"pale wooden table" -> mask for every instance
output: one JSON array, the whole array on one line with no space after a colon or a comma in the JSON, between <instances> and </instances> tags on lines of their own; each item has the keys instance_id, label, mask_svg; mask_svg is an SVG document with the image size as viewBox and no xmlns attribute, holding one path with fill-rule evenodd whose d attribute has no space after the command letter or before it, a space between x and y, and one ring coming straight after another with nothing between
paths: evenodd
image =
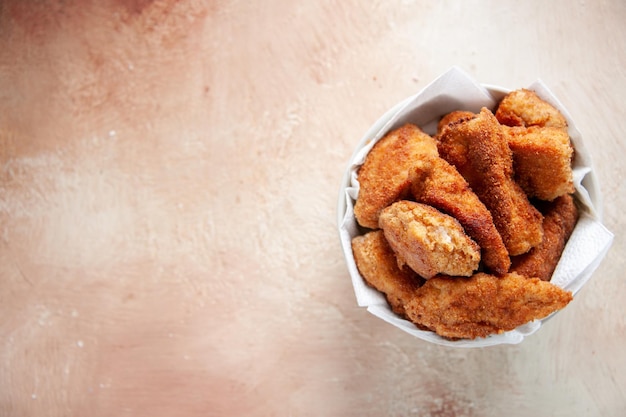
<instances>
[{"instance_id":1,"label":"pale wooden table","mask_svg":"<svg viewBox=\"0 0 626 417\"><path fill-rule=\"evenodd\" d=\"M415 2L248 2L109 0L104 2L6 1L0 3L0 415L7 416L504 416L626 416L625 240L624 132L626 85L626 4L618 0L601 2ZM569 109L593 154L605 199L605 224L616 236L612 250L587 286L567 309L520 345L463 351L427 344L389 326L357 307L339 245L336 227L336 202L342 173L355 145L373 121L397 101L416 92L452 65L458 65L480 81L517 89L541 77Z\"/></svg>"}]
</instances>

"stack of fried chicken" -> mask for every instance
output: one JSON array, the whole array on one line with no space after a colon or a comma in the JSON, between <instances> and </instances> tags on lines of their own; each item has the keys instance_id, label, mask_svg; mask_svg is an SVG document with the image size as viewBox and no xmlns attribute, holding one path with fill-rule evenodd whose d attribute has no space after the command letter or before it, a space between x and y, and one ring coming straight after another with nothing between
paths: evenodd
<instances>
[{"instance_id":1,"label":"stack of fried chicken","mask_svg":"<svg viewBox=\"0 0 626 417\"><path fill-rule=\"evenodd\" d=\"M502 99L494 113L485 107L478 113L457 110L442 117L435 136L426 135L417 125L407 124L390 132L375 144L358 171L359 192L354 209L355 217L365 232L352 240L353 254L361 276L371 286L384 294L392 310L421 329L430 330L448 339L472 339L511 330L530 321L543 318L564 307L572 300L572 294L549 282L578 218L578 212L573 197L572 161L574 153L567 130L567 121L558 110L529 90L521 89L510 93Z\"/></svg>"}]
</instances>

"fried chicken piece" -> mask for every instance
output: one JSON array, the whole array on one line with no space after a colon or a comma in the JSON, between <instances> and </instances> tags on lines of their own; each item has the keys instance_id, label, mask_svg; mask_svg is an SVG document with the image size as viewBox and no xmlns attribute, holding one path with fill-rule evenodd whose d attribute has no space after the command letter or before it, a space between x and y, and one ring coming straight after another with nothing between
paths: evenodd
<instances>
[{"instance_id":1,"label":"fried chicken piece","mask_svg":"<svg viewBox=\"0 0 626 417\"><path fill-rule=\"evenodd\" d=\"M458 276L470 276L478 267L480 260L480 247L470 238L466 235L462 227L456 219L437 210L430 206L410 201L399 201L384 209L379 218L379 224L387 240L397 256L400 264L405 263L421 276L427 279L439 273Z\"/></svg>"},{"instance_id":2,"label":"fried chicken piece","mask_svg":"<svg viewBox=\"0 0 626 417\"><path fill-rule=\"evenodd\" d=\"M441 120L439 121L438 126L437 133L435 137L437 138L446 127L452 124L458 123L475 117L475 114L471 112L459 110L460 111L454 111L447 114L443 116Z\"/></svg>"},{"instance_id":3,"label":"fried chicken piece","mask_svg":"<svg viewBox=\"0 0 626 417\"><path fill-rule=\"evenodd\" d=\"M529 126L552 127L567 131L567 122L565 118L557 109L547 102L539 97L535 92L527 89L520 89L511 92L504 97L500 103L495 114L498 121L504 125L511 126Z\"/></svg>"},{"instance_id":4,"label":"fried chicken piece","mask_svg":"<svg viewBox=\"0 0 626 417\"><path fill-rule=\"evenodd\" d=\"M508 143L513 155L515 178L529 197L535 197L539 199L551 201L562 195L574 192L572 168L571 164L573 153L573 149L567 132L558 128L532 126L528 128L520 127L504 127Z\"/></svg>"},{"instance_id":5,"label":"fried chicken piece","mask_svg":"<svg viewBox=\"0 0 626 417\"><path fill-rule=\"evenodd\" d=\"M506 248L511 256L519 255L526 252L541 242L543 234L542 227L543 216L532 206L523 190L513 179L513 158L501 126L491 112L484 107L475 118L448 126L442 133L440 143L452 146L438 147L442 157L455 166L468 182L471 188L491 213L496 227L501 236ZM456 165L459 161L459 154L463 159L461 168ZM454 148L452 155L447 151Z\"/></svg>"},{"instance_id":6,"label":"fried chicken piece","mask_svg":"<svg viewBox=\"0 0 626 417\"><path fill-rule=\"evenodd\" d=\"M395 254L384 237L382 230L378 230L353 238L352 243L352 248L357 267L361 275L367 284L384 294L393 311L402 317L406 317L404 307L424 281L412 270L407 266L400 268Z\"/></svg>"},{"instance_id":7,"label":"fried chicken piece","mask_svg":"<svg viewBox=\"0 0 626 417\"><path fill-rule=\"evenodd\" d=\"M536 278L528 279L515 273L509 273L502 277L478 273L469 278L437 276L432 278L416 291L415 295L404 307L409 318L419 326L426 327L443 337L455 339L461 338L472 339L512 330L521 325L530 321L543 318L564 307L572 300L572 294L554 285Z\"/></svg>"},{"instance_id":8,"label":"fried chicken piece","mask_svg":"<svg viewBox=\"0 0 626 417\"><path fill-rule=\"evenodd\" d=\"M455 218L463 227L468 236L475 240L481 249L481 258L487 268L499 275L505 274L510 266L510 258L502 239L495 226L490 212L470 188L467 182L455 168L443 159L437 156L431 156L417 161L412 173L411 190L416 201L429 205Z\"/></svg>"},{"instance_id":9,"label":"fried chicken piece","mask_svg":"<svg viewBox=\"0 0 626 417\"><path fill-rule=\"evenodd\" d=\"M389 133L373 146L358 172L358 180L360 184L360 189L354 209L355 217L360 225L375 230L378 226L378 217L382 209L405 197L410 190L409 172L415 161L426 155L437 155L437 148L435 140L413 124L407 124Z\"/></svg>"},{"instance_id":10,"label":"fried chicken piece","mask_svg":"<svg viewBox=\"0 0 626 417\"><path fill-rule=\"evenodd\" d=\"M545 211L543 224L544 236L543 240L540 245L532 249L526 254L513 258L513 266L510 270L529 278L536 277L544 281L550 281L565 246L572 233L578 219L578 210L571 195L566 194L549 203L549 208Z\"/></svg>"},{"instance_id":11,"label":"fried chicken piece","mask_svg":"<svg viewBox=\"0 0 626 417\"><path fill-rule=\"evenodd\" d=\"M468 112L465 114L458 114L462 112L452 112L447 115L440 121L437 134L436 135L438 152L439 156L455 167L467 182L471 184L472 177L475 173L470 164L468 156L469 142L472 138L462 133L458 128L459 125L468 121L476 117L476 115Z\"/></svg>"}]
</instances>

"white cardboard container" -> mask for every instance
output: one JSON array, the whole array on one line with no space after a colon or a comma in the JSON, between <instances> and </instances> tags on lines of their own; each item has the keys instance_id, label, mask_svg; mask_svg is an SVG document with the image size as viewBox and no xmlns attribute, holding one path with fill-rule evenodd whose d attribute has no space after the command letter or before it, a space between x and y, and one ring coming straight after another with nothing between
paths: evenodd
<instances>
[{"instance_id":1,"label":"white cardboard container","mask_svg":"<svg viewBox=\"0 0 626 417\"><path fill-rule=\"evenodd\" d=\"M418 329L415 325L393 313L383 295L366 284L358 272L352 252L351 243L352 238L367 231L358 225L354 216L353 209L359 190L357 172L374 144L388 132L407 123L418 124L426 133L435 134L438 120L444 115L455 110L466 110L478 113L483 106L494 110L498 103L510 90L495 86L480 84L459 68L452 67L418 93L405 99L389 110L370 127L358 144L351 158L341 183L338 205L338 224L340 239L358 305L381 319L418 338L435 344L458 347L482 347L503 344L516 344L522 342L525 337L537 331L545 321L555 315L525 324L509 332L471 340L448 340L432 332ZM602 225L602 203L599 185L593 170L591 157L584 145L581 135L566 109L539 79L527 88L536 92L540 97L556 107L567 118L569 135L575 150L573 172L575 188L575 197L581 210L580 218L566 246L551 280L552 283L570 291L575 295L589 279L608 251L613 241L613 234Z\"/></svg>"}]
</instances>

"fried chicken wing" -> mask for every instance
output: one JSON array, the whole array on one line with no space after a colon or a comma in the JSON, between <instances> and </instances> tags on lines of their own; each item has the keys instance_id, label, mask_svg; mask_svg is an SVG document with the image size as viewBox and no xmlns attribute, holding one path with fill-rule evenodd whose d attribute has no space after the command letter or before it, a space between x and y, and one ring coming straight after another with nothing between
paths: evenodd
<instances>
[{"instance_id":1,"label":"fried chicken wing","mask_svg":"<svg viewBox=\"0 0 626 417\"><path fill-rule=\"evenodd\" d=\"M578 210L571 195L564 195L551 202L544 214L544 219L543 223L544 237L540 245L532 249L526 254L513 258L512 271L529 278L536 277L544 281L550 281L565 246L572 233L578 219Z\"/></svg>"},{"instance_id":2,"label":"fried chicken wing","mask_svg":"<svg viewBox=\"0 0 626 417\"><path fill-rule=\"evenodd\" d=\"M364 280L371 286L385 295L393 311L402 317L406 317L404 307L424 281L412 270L407 266L399 268L395 254L387 242L381 230L377 230L354 238L352 242L352 248L357 267Z\"/></svg>"},{"instance_id":3,"label":"fried chicken wing","mask_svg":"<svg viewBox=\"0 0 626 417\"><path fill-rule=\"evenodd\" d=\"M440 144L452 145L438 148L442 157L455 166L468 182L471 188L491 213L496 227L510 255L518 255L526 252L541 242L543 234L542 229L542 214L532 206L523 190L513 179L513 159L501 126L491 112L484 107L475 118L450 125L441 133ZM458 155L462 155L461 167L456 165L459 161ZM456 148L454 153L448 152L448 148ZM454 144L460 144L459 148Z\"/></svg>"},{"instance_id":4,"label":"fried chicken wing","mask_svg":"<svg viewBox=\"0 0 626 417\"><path fill-rule=\"evenodd\" d=\"M460 276L470 276L478 267L480 259L480 248L473 240L466 235L462 227L456 219L439 211L432 207L412 201L399 201L384 209L381 213L379 220L379 224L387 240L397 256L400 263L405 263L421 276L427 279L439 273Z\"/></svg>"},{"instance_id":5,"label":"fried chicken wing","mask_svg":"<svg viewBox=\"0 0 626 417\"><path fill-rule=\"evenodd\" d=\"M508 252L495 226L490 212L471 189L466 181L453 166L438 156L431 156L417 161L412 173L411 190L416 201L432 206L458 220L463 227L468 236L475 240L481 249L481 258L487 268L499 275L506 273L510 266L510 260Z\"/></svg>"},{"instance_id":6,"label":"fried chicken wing","mask_svg":"<svg viewBox=\"0 0 626 417\"><path fill-rule=\"evenodd\" d=\"M406 315L418 326L427 328L446 338L456 339L460 338L471 339L512 330L521 325L530 321L543 318L564 307L572 300L572 293L536 278L528 279L515 273L509 273L502 277L478 273L469 278L437 276L432 278L416 291L415 295L405 306Z\"/></svg>"},{"instance_id":7,"label":"fried chicken wing","mask_svg":"<svg viewBox=\"0 0 626 417\"><path fill-rule=\"evenodd\" d=\"M364 163L358 171L358 179L360 188L354 211L358 223L362 226L373 229L378 228L378 217L381 210L394 202L403 198L410 190L409 172L415 161L426 155L437 155L437 148L435 140L413 124L406 124L388 134L377 143L368 154Z\"/></svg>"},{"instance_id":8,"label":"fried chicken wing","mask_svg":"<svg viewBox=\"0 0 626 417\"><path fill-rule=\"evenodd\" d=\"M495 114L498 121L504 125L511 126L529 126L552 127L561 129L567 132L567 122L564 116L554 107L542 99L533 91L526 89L520 89L511 92L504 97L500 103Z\"/></svg>"},{"instance_id":9,"label":"fried chicken wing","mask_svg":"<svg viewBox=\"0 0 626 417\"><path fill-rule=\"evenodd\" d=\"M520 127L512 127L504 128L508 143L513 155L515 179L524 190L529 197L535 197L539 199L551 201L562 195L574 192L572 169L571 163L573 154L573 149L567 132L558 128L532 126L528 128Z\"/></svg>"}]
</instances>

